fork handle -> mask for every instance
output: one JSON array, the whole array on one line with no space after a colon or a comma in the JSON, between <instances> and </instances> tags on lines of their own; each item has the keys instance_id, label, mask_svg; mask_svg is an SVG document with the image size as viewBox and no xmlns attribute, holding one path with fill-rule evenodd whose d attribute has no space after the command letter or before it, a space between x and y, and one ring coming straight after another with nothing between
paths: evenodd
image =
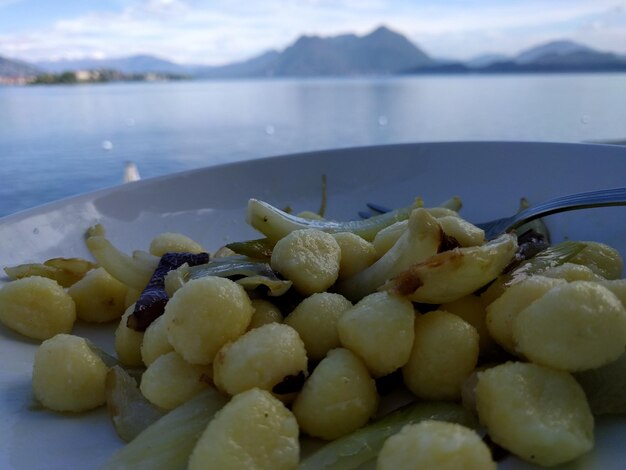
<instances>
[{"instance_id":1,"label":"fork handle","mask_svg":"<svg viewBox=\"0 0 626 470\"><path fill-rule=\"evenodd\" d=\"M559 197L524 210L516 214L514 218L515 222L522 221L527 222L543 216L565 211L597 207L626 205L626 187L616 188L578 193L571 195Z\"/></svg>"}]
</instances>

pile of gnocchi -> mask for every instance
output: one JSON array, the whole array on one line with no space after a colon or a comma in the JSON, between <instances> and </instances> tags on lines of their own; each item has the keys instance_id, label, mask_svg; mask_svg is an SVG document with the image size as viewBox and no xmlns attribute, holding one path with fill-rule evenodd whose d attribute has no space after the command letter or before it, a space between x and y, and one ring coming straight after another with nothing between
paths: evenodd
<instances>
[{"instance_id":1,"label":"pile of gnocchi","mask_svg":"<svg viewBox=\"0 0 626 470\"><path fill-rule=\"evenodd\" d=\"M223 398L225 404L198 430L181 466L193 469L294 469L307 463L301 443L310 437L323 442L343 440L381 416L386 400L379 385L391 376L412 402L454 402L477 420L475 426L438 419L407 422L380 443L373 461L378 469L488 469L497 467L489 441L526 462L547 467L570 462L590 451L594 444L594 408L585 374L613 366L624 357L626 346L626 280L621 278L624 261L615 249L598 242L579 242L566 258L532 267L533 259L519 261L518 237L513 232L487 241L482 230L460 217L457 205L427 208L418 200L409 209L350 223L330 222L310 212L295 216L261 201L250 200L246 220L265 236L257 257L222 246L210 259L246 261L268 265L286 289L270 293L258 274L228 276L185 264L168 272L159 284L167 295L161 311L143 328L133 323L143 291L165 253L202 253L208 250L183 234L163 233L152 240L147 251L127 255L116 250L101 226L89 229L86 242L96 261L57 258L46 262L5 268L11 280L0 289L0 323L25 337L40 341L33 364L32 385L36 400L53 412L84 413L107 404L113 367L88 340L72 334L75 322L118 323L115 333L115 359L120 367L135 371L139 396L159 417L175 412L209 389Z\"/></svg>"}]
</instances>

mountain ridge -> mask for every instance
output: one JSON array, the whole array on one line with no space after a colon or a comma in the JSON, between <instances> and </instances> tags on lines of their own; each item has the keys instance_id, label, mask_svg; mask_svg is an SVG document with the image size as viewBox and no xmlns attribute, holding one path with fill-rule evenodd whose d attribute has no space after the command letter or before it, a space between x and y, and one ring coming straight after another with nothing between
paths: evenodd
<instances>
[{"instance_id":1,"label":"mountain ridge","mask_svg":"<svg viewBox=\"0 0 626 470\"><path fill-rule=\"evenodd\" d=\"M0 57L0 76L28 76L43 72L60 73L67 71L107 69L129 74L146 73L161 73L195 78L216 79L278 77L355 76L408 74L419 73L491 73L526 72L611 71L626 70L626 57L610 52L599 51L580 43L565 39L559 39L527 48L512 56L505 56L501 54L487 54L465 61L446 60L434 58L403 35L385 26L381 26L362 36L350 33L326 37L314 35L303 35L281 50L268 50L249 59L218 66L180 64L152 55L146 54L108 59L92 59L27 62Z\"/></svg>"}]
</instances>

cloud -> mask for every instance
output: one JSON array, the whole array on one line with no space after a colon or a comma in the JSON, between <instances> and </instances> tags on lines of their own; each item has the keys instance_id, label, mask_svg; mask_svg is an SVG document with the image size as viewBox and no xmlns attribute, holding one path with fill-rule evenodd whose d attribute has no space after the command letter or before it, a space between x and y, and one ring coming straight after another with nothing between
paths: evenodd
<instances>
[{"instance_id":1,"label":"cloud","mask_svg":"<svg viewBox=\"0 0 626 470\"><path fill-rule=\"evenodd\" d=\"M611 0L551 0L502 1L495 0L438 2L434 1L412 2L408 0L271 0L243 3L236 0L126 0L118 10L96 10L57 21L46 28L0 35L0 53L28 60L89 56L111 57L141 53L155 54L178 62L216 64L245 59L272 48L282 49L302 34L333 35L348 32L367 33L382 23L410 37L428 52L438 56L465 58L487 51L511 53L539 42L560 37L571 37L593 45L610 45L626 49L624 13L626 2ZM0 0L1 5L16 0Z\"/></svg>"}]
</instances>

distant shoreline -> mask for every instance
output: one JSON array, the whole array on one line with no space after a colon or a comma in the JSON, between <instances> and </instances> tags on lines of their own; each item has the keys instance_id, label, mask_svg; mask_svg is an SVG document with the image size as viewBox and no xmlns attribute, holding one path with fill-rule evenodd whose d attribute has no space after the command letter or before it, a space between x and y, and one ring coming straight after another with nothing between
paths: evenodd
<instances>
[{"instance_id":1,"label":"distant shoreline","mask_svg":"<svg viewBox=\"0 0 626 470\"><path fill-rule=\"evenodd\" d=\"M509 76L556 75L599 74L621 74L626 73L626 67L622 68L609 68L605 69L597 68L548 69L492 70L475 70L471 69L459 71L440 69L432 69L402 72L393 74L370 74L334 75L280 76L226 77L209 77L175 76L168 74L139 74L132 76L124 76L120 74L115 78L76 79L68 77L67 73L61 74L45 74L29 77L0 77L0 86L75 85L103 84L112 83L157 83L186 81L193 82L220 81L240 81L259 80L263 81L282 80L317 80L321 79L338 80L395 78L429 76Z\"/></svg>"}]
</instances>

